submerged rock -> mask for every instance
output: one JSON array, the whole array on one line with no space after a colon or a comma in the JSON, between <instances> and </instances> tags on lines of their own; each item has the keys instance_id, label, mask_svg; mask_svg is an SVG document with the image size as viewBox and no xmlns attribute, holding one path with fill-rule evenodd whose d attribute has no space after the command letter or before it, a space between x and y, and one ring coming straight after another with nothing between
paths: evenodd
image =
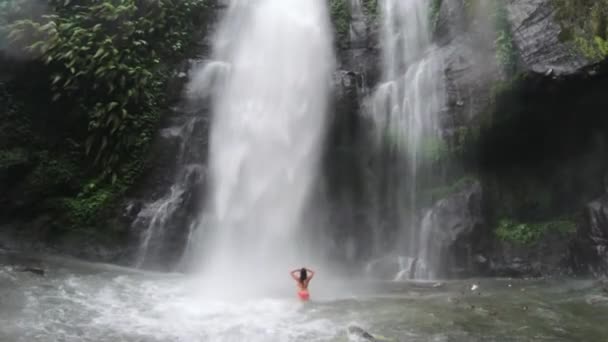
<instances>
[{"instance_id":1,"label":"submerged rock","mask_svg":"<svg viewBox=\"0 0 608 342\"><path fill-rule=\"evenodd\" d=\"M37 267L22 267L24 268L17 269L17 271L29 273L40 276L45 276L46 272L43 268Z\"/></svg>"},{"instance_id":2,"label":"submerged rock","mask_svg":"<svg viewBox=\"0 0 608 342\"><path fill-rule=\"evenodd\" d=\"M348 329L348 333L366 341L373 342L377 342L378 340L373 336L363 329L357 326L349 326Z\"/></svg>"}]
</instances>

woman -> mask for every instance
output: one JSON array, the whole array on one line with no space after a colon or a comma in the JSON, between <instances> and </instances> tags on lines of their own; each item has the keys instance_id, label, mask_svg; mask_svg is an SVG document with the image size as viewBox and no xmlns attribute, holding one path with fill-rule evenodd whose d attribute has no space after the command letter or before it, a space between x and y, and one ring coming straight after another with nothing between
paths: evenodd
<instances>
[{"instance_id":1,"label":"woman","mask_svg":"<svg viewBox=\"0 0 608 342\"><path fill-rule=\"evenodd\" d=\"M300 268L302 269L292 271L291 274L292 278L297 282L299 290L298 294L299 298L303 301L308 301L310 297L308 290L308 285L310 281L313 277L315 273L311 270L306 268Z\"/></svg>"}]
</instances>

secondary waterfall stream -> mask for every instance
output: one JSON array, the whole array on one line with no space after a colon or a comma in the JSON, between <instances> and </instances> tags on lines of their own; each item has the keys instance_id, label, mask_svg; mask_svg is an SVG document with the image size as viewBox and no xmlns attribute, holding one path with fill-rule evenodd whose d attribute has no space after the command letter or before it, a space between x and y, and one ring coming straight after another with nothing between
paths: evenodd
<instances>
[{"instance_id":1,"label":"secondary waterfall stream","mask_svg":"<svg viewBox=\"0 0 608 342\"><path fill-rule=\"evenodd\" d=\"M214 60L224 62L229 70L212 94L213 114L209 167L211 187L198 230L192 243L204 253L198 257L209 284L216 280L218 288L231 287L244 277L256 279L256 284L249 283L247 288L266 287L257 282L265 281L270 284L284 277L286 270L310 259L304 258L303 244L306 226L303 213L312 183L316 176L319 162L334 61L327 9L324 0L264 0L255 2L245 1L232 1L215 39ZM195 82L206 82L204 77L195 77ZM264 277L256 276L263 269ZM201 73L208 74L204 68Z\"/></svg>"},{"instance_id":2,"label":"secondary waterfall stream","mask_svg":"<svg viewBox=\"0 0 608 342\"><path fill-rule=\"evenodd\" d=\"M444 103L444 87L441 73L442 69L441 56L437 55L431 42L429 5L427 0L384 0L379 2L382 16L381 34L383 82L378 86L371 98L370 110L377 129L378 143L386 148L381 174L380 212L378 222L398 232L387 246L386 236L392 236L380 228L377 249L383 251L390 250L399 255L400 272L397 277L424 279L436 277L435 270L437 266L431 262L434 251L429 249L430 226L420 219L419 195L424 171L428 170L434 151L441 142L438 125L438 115Z\"/></svg>"}]
</instances>

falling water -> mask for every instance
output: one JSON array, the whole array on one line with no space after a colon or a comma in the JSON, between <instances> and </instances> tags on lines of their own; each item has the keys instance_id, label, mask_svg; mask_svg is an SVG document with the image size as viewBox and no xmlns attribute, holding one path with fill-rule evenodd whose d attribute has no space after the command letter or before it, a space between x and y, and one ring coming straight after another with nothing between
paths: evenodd
<instances>
[{"instance_id":1,"label":"falling water","mask_svg":"<svg viewBox=\"0 0 608 342\"><path fill-rule=\"evenodd\" d=\"M419 198L421 174L429 165L429 150L440 141L437 116L444 102L443 94L442 63L431 42L429 23L429 2L424 0L382 0L380 4L382 15L381 36L383 76L383 81L377 88L372 97L370 107L377 128L379 143L388 150L385 154L383 177L383 192L384 208L379 215L386 225L397 226L399 232L393 240L396 244L389 247L404 260L414 260L418 266L413 274L413 278L426 278L433 277L433 265L425 265L425 258L430 251L420 246L428 246L428 234L422 230L431 228L421 222L417 217L420 211ZM376 242L377 248L386 250L386 242ZM380 234L387 237L386 231L381 229ZM376 239L383 240L384 236Z\"/></svg>"},{"instance_id":2,"label":"falling water","mask_svg":"<svg viewBox=\"0 0 608 342\"><path fill-rule=\"evenodd\" d=\"M319 163L330 84L334 61L328 15L325 0L262 0L258 1L232 1L215 39L214 56L228 70L220 87L213 93L213 116L210 152L210 190L208 202L191 248L202 252L198 259L208 284L214 284L216 291L234 291L235 287L248 290L265 288L264 283L285 283L276 278L284 279L286 270L310 260L303 257L301 239L307 229L303 212ZM195 83L206 82L204 77L195 77L191 89L205 88ZM244 287L241 283L244 278L252 280Z\"/></svg>"},{"instance_id":3,"label":"falling water","mask_svg":"<svg viewBox=\"0 0 608 342\"><path fill-rule=\"evenodd\" d=\"M166 251L166 243L169 238L166 233L180 225L174 222L178 211L185 205L186 199L189 195L188 189L198 186L202 183L205 174L203 161L194 154L190 153L189 145L197 140L201 124L203 120L196 111L192 112L179 108L180 113L185 120L161 131L161 136L168 140L179 139L179 148L176 163L177 169L171 188L160 198L145 204L139 212L133 224L134 228L141 230L141 236L134 264L137 268L157 268L164 264L163 255ZM169 267L172 265L163 265Z\"/></svg>"}]
</instances>

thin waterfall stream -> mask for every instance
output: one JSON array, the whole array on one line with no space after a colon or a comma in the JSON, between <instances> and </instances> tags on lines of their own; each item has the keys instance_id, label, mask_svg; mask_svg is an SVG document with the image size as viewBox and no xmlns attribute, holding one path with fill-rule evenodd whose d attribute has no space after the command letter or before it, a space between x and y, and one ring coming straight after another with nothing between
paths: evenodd
<instances>
[{"instance_id":1,"label":"thin waterfall stream","mask_svg":"<svg viewBox=\"0 0 608 342\"><path fill-rule=\"evenodd\" d=\"M423 0L382 0L379 4L382 15L380 39L382 43L382 81L371 96L369 108L376 127L378 143L387 150L383 164L382 194L379 199L383 206L378 214L378 222L384 221L389 227L396 227L398 232L390 245L383 243L378 247L380 251L397 253L401 269L395 277L400 278L427 279L436 277L437 265L431 263L433 253L438 252L429 249L430 243L429 225L419 218L420 214L419 200L421 179L429 168L427 149L441 139L438 124L438 115L445 102L441 55L434 54L434 46L431 41L428 2ZM385 235L378 240L384 240L387 236L381 231Z\"/></svg>"}]
</instances>

